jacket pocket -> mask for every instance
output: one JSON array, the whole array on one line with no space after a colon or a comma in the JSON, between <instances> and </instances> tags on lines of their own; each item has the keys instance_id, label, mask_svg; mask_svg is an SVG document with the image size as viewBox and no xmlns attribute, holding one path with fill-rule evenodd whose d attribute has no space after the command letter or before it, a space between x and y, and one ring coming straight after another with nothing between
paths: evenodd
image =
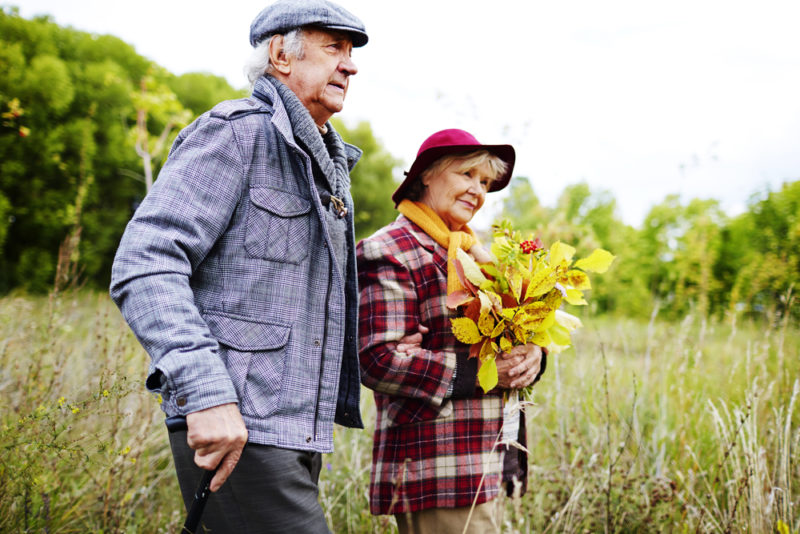
<instances>
[{"instance_id":1,"label":"jacket pocket","mask_svg":"<svg viewBox=\"0 0 800 534\"><path fill-rule=\"evenodd\" d=\"M244 415L262 418L271 415L278 409L280 404L287 345L291 330L290 326L265 323L219 314L209 313L204 317L212 333L220 345L220 356L225 362L238 396L240 412Z\"/></svg>"},{"instance_id":2,"label":"jacket pocket","mask_svg":"<svg viewBox=\"0 0 800 534\"><path fill-rule=\"evenodd\" d=\"M245 248L250 256L267 260L298 264L308 255L310 235L310 217L311 203L309 199L280 190L264 187L251 187L249 192L250 200L245 241Z\"/></svg>"}]
</instances>

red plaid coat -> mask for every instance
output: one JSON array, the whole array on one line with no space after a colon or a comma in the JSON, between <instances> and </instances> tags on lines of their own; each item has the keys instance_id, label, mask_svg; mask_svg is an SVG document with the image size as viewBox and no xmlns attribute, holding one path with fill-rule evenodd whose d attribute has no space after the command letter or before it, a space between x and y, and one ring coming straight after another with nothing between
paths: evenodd
<instances>
[{"instance_id":1,"label":"red plaid coat","mask_svg":"<svg viewBox=\"0 0 800 534\"><path fill-rule=\"evenodd\" d=\"M446 271L447 251L402 214L397 220L358 244L357 251L360 292L360 358L363 384L374 390L377 412L370 491L371 513L389 514L426 509L471 506L480 488L477 504L497 497L502 484L502 458L496 443L502 424L502 392L485 394L476 385L477 361L468 357L468 346L456 340L451 331L451 312L446 306ZM395 350L399 338L417 332L420 324L431 329L423 338L424 353L413 357Z\"/></svg>"}]
</instances>

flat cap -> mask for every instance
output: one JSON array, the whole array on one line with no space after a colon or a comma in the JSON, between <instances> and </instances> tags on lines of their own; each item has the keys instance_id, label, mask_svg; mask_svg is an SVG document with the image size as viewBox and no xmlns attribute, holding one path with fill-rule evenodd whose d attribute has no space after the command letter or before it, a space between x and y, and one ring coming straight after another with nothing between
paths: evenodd
<instances>
[{"instance_id":1,"label":"flat cap","mask_svg":"<svg viewBox=\"0 0 800 534\"><path fill-rule=\"evenodd\" d=\"M351 36L354 47L360 47L366 44L368 39L363 22L342 7L327 0L278 0L261 11L252 22L250 30L250 44L255 47L263 38L276 34L281 34L296 28L306 26L314 26L334 30L348 32Z\"/></svg>"}]
</instances>

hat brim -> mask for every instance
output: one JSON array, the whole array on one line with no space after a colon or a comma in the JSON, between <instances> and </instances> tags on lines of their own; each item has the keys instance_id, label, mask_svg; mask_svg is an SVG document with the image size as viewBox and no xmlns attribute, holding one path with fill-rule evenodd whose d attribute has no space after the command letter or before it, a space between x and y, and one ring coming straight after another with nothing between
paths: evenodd
<instances>
[{"instance_id":1,"label":"hat brim","mask_svg":"<svg viewBox=\"0 0 800 534\"><path fill-rule=\"evenodd\" d=\"M362 47L367 44L368 40L367 34L351 27L332 25L318 25L310 24L310 26L320 28L324 30L332 30L344 32L350 35L352 43L354 48Z\"/></svg>"},{"instance_id":2,"label":"hat brim","mask_svg":"<svg viewBox=\"0 0 800 534\"><path fill-rule=\"evenodd\" d=\"M432 163L444 156L463 154L485 150L498 157L507 164L507 171L492 182L488 192L495 192L501 190L507 186L512 176L515 160L515 151L512 145L449 145L432 147L419 154L413 163L404 180L391 196L396 206L404 199L407 191L421 173L425 171Z\"/></svg>"}]
</instances>

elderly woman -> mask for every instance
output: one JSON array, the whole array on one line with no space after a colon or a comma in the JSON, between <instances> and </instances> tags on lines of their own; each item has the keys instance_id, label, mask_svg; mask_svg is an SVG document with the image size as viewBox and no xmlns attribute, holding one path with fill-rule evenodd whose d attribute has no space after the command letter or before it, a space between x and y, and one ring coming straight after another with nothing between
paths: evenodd
<instances>
[{"instance_id":1,"label":"elderly woman","mask_svg":"<svg viewBox=\"0 0 800 534\"><path fill-rule=\"evenodd\" d=\"M510 179L516 154L510 145L482 145L468 132L451 128L431 135L422 145L408 174L392 197L401 215L393 222L358 244L357 252L360 290L360 358L363 384L374 390L377 413L370 494L372 514L395 514L401 533L462 533L469 517L469 532L499 532L498 512L492 501L503 490L524 487L527 461L517 449L498 444L505 436L524 444L524 422L517 412L504 414L504 392L525 387L538 379L542 362L542 349L534 345L521 346L497 358L499 385L485 395L477 384L477 359L468 357L469 347L456 339L451 330L452 311L446 307L447 294L461 287L451 261L460 247L481 262L489 259L467 225L484 203L487 193L504 189Z\"/></svg>"}]
</instances>

